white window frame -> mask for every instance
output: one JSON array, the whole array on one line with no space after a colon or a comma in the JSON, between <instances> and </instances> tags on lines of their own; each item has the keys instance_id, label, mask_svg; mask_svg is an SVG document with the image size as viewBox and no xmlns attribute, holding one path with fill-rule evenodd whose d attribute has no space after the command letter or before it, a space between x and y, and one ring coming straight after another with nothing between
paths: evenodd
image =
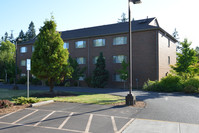
<instances>
[{"instance_id":1,"label":"white window frame","mask_svg":"<svg viewBox=\"0 0 199 133\"><path fill-rule=\"evenodd\" d=\"M100 47L105 46L106 41L104 40L106 39L96 39L94 40L93 41L93 46L96 47Z\"/></svg>"},{"instance_id":2,"label":"white window frame","mask_svg":"<svg viewBox=\"0 0 199 133\"><path fill-rule=\"evenodd\" d=\"M20 65L22 66L26 66L26 60L21 60Z\"/></svg>"},{"instance_id":3,"label":"white window frame","mask_svg":"<svg viewBox=\"0 0 199 133\"><path fill-rule=\"evenodd\" d=\"M63 47L65 49L69 49L69 42L64 42Z\"/></svg>"},{"instance_id":4,"label":"white window frame","mask_svg":"<svg viewBox=\"0 0 199 133\"><path fill-rule=\"evenodd\" d=\"M27 47L21 47L20 49L20 53L26 53L27 51Z\"/></svg>"},{"instance_id":5,"label":"white window frame","mask_svg":"<svg viewBox=\"0 0 199 133\"><path fill-rule=\"evenodd\" d=\"M35 50L35 47L33 45L32 47L32 52L36 51Z\"/></svg>"},{"instance_id":6,"label":"white window frame","mask_svg":"<svg viewBox=\"0 0 199 133\"><path fill-rule=\"evenodd\" d=\"M86 41L76 41L75 44L75 48L85 48L86 46ZM80 45L80 43L81 43L81 44Z\"/></svg>"},{"instance_id":7,"label":"white window frame","mask_svg":"<svg viewBox=\"0 0 199 133\"><path fill-rule=\"evenodd\" d=\"M123 45L127 44L127 37L125 36L121 36L113 38L113 45Z\"/></svg>"},{"instance_id":8,"label":"white window frame","mask_svg":"<svg viewBox=\"0 0 199 133\"><path fill-rule=\"evenodd\" d=\"M77 57L76 60L79 65L84 64L86 64L86 58L84 57ZM81 61L81 59L82 59L82 60Z\"/></svg>"},{"instance_id":9,"label":"white window frame","mask_svg":"<svg viewBox=\"0 0 199 133\"><path fill-rule=\"evenodd\" d=\"M25 77L27 75L25 73L21 73L21 77Z\"/></svg>"},{"instance_id":10,"label":"white window frame","mask_svg":"<svg viewBox=\"0 0 199 133\"><path fill-rule=\"evenodd\" d=\"M118 82L122 82L124 81L120 78L120 74L113 74L113 81Z\"/></svg>"},{"instance_id":11,"label":"white window frame","mask_svg":"<svg viewBox=\"0 0 199 133\"><path fill-rule=\"evenodd\" d=\"M126 63L127 61L127 56L123 55L116 55L118 56L113 56L113 63L122 63L123 61L124 60L125 60ZM122 58L123 58L123 59L119 59Z\"/></svg>"}]
</instances>

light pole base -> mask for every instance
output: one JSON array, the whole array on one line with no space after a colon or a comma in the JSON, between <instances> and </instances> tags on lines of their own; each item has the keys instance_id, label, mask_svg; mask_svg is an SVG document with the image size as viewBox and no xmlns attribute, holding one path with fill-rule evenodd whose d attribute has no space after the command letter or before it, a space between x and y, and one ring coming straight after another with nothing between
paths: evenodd
<instances>
[{"instance_id":1,"label":"light pole base","mask_svg":"<svg viewBox=\"0 0 199 133\"><path fill-rule=\"evenodd\" d=\"M133 94L128 94L126 97L126 105L134 105L136 102L136 96L131 95Z\"/></svg>"}]
</instances>

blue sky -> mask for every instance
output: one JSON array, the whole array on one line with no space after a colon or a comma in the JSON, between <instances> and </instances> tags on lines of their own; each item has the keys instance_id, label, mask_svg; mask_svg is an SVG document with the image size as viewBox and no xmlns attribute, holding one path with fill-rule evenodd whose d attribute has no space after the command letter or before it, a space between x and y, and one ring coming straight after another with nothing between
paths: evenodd
<instances>
[{"instance_id":1,"label":"blue sky","mask_svg":"<svg viewBox=\"0 0 199 133\"><path fill-rule=\"evenodd\" d=\"M52 12L54 16L57 24L57 30L61 31L82 28L95 26L116 23L120 17L123 12L128 15L128 0L2 0L0 10L0 37L4 35L6 31L10 34L12 29L15 37L17 37L21 29L25 32L27 31L30 22L33 21L35 25L37 35L39 33L39 29L43 24L46 19L50 19L51 14ZM199 7L198 9L199 2L196 0L142 0L142 3L137 5L132 5L132 16L135 20L144 18L149 17L156 17L158 20L161 27L171 34L172 34L176 27L179 33L180 39L181 42L184 38L188 38L192 43L192 47L199 46L199 39L198 35L199 25L199 18L196 16L199 11Z\"/></svg>"}]
</instances>

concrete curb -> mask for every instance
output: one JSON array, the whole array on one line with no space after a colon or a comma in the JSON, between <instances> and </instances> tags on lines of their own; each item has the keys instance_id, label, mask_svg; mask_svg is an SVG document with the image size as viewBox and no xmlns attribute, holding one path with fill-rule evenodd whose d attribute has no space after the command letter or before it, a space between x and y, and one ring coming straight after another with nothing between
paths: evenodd
<instances>
[{"instance_id":1,"label":"concrete curb","mask_svg":"<svg viewBox=\"0 0 199 133\"><path fill-rule=\"evenodd\" d=\"M44 105L49 104L54 102L54 100L47 100L49 101L44 101L32 104L31 107L35 107Z\"/></svg>"}]
</instances>

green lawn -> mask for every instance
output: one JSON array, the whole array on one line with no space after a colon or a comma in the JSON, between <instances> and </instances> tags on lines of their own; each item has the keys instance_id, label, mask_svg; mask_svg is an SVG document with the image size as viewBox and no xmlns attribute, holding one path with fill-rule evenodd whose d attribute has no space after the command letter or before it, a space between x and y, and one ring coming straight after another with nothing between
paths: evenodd
<instances>
[{"instance_id":1,"label":"green lawn","mask_svg":"<svg viewBox=\"0 0 199 133\"><path fill-rule=\"evenodd\" d=\"M41 101L52 100L62 102L68 102L81 103L98 104L104 105L105 104L111 104L120 103L125 101L125 98L123 97L110 95L108 94L93 94L85 93L69 92L71 93L79 95L77 96L58 96L50 98L51 97L37 98ZM14 100L12 98L22 97L20 96L26 97L27 95L27 94L26 90L16 90L4 89L0 88L0 100L5 99L12 101ZM36 93L49 93L48 90L44 91L36 90L30 90L30 95ZM59 93L61 93L60 91Z\"/></svg>"},{"instance_id":2,"label":"green lawn","mask_svg":"<svg viewBox=\"0 0 199 133\"><path fill-rule=\"evenodd\" d=\"M111 104L120 103L125 101L125 98L123 97L110 95L108 94L81 94L83 95L68 97L62 97L46 98L38 98L42 101L51 100L63 102L67 102L80 103L97 104L105 105L106 104Z\"/></svg>"}]
</instances>

